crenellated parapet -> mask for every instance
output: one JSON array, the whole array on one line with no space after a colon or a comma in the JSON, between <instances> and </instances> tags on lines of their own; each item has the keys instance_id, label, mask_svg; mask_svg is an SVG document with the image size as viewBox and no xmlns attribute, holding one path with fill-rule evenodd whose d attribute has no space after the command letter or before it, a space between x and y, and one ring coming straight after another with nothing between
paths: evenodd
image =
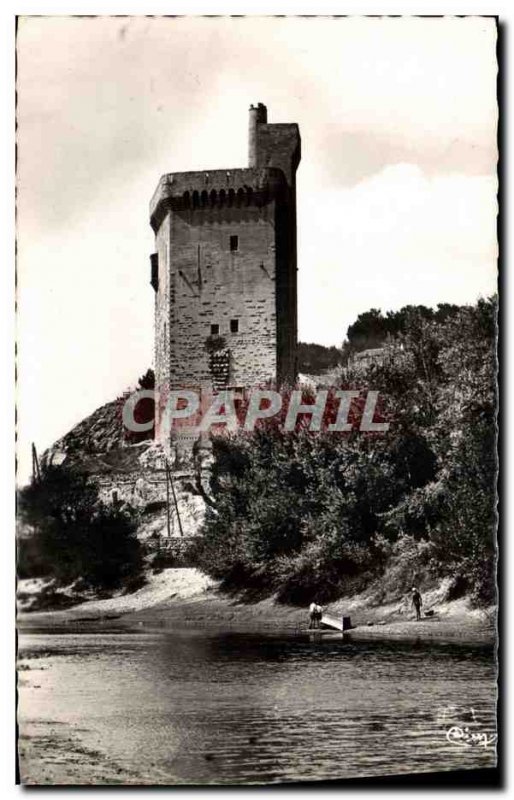
<instances>
[{"instance_id":1,"label":"crenellated parapet","mask_svg":"<svg viewBox=\"0 0 514 800\"><path fill-rule=\"evenodd\" d=\"M287 182L283 171L276 167L259 168L242 168L206 171L171 173L162 176L150 204L150 219L153 230L157 231L169 208L198 209L210 207L257 205L263 205L273 198L278 199L282 198L287 188Z\"/></svg>"}]
</instances>

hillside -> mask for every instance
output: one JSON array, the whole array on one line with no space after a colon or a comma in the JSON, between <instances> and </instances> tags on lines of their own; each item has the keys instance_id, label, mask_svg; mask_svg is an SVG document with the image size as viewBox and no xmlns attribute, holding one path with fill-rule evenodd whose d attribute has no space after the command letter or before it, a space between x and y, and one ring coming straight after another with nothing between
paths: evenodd
<instances>
[{"instance_id":1,"label":"hillside","mask_svg":"<svg viewBox=\"0 0 514 800\"><path fill-rule=\"evenodd\" d=\"M45 455L55 462L59 460L59 455L68 457L70 462L81 462L85 457L126 447L129 443L124 433L121 414L123 398L117 398L97 408L92 414L82 420L67 433L53 444Z\"/></svg>"}]
</instances>

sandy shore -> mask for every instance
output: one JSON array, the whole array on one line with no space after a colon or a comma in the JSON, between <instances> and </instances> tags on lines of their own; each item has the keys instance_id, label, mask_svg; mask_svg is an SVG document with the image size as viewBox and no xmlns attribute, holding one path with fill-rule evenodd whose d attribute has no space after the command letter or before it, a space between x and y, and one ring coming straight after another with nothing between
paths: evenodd
<instances>
[{"instance_id":1,"label":"sandy shore","mask_svg":"<svg viewBox=\"0 0 514 800\"><path fill-rule=\"evenodd\" d=\"M140 778L136 773L132 776L127 770L108 758L99 750L84 747L78 734L71 733L68 726L58 724L54 721L41 721L25 726L23 732L18 738L18 751L22 784L27 786L86 785L140 785Z\"/></svg>"},{"instance_id":2,"label":"sandy shore","mask_svg":"<svg viewBox=\"0 0 514 800\"><path fill-rule=\"evenodd\" d=\"M251 603L219 593L213 581L195 569L169 569L150 577L148 583L137 592L103 600L92 600L64 610L26 613L19 613L18 620L20 629L39 628L61 628L99 626L108 629L132 627L165 628L195 627L245 632L259 631L286 632L300 632L308 629L307 609L280 604L272 599ZM397 638L440 639L467 642L494 642L496 637L494 610L473 610L465 597L449 603L444 601L446 587L442 585L425 595L425 609L432 614L416 623L413 611L404 598L388 603L378 603L372 595L366 594L339 600L326 608L329 613L337 616L350 615L353 628L347 635L356 638Z\"/></svg>"}]
</instances>

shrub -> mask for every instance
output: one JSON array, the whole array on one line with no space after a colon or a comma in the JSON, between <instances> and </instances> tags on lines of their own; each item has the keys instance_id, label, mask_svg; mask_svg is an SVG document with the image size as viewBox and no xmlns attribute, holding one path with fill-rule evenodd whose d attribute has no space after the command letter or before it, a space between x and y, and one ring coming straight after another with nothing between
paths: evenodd
<instances>
[{"instance_id":1,"label":"shrub","mask_svg":"<svg viewBox=\"0 0 514 800\"><path fill-rule=\"evenodd\" d=\"M19 514L24 523L33 530L32 536L18 547L18 566L20 577L28 571L53 578L62 586L81 578L85 585L96 588L113 589L141 574L143 563L143 552L136 535L138 517L135 511L127 505L108 506L99 501L97 489L86 475L63 466L43 465L41 477L20 490L18 497Z\"/></svg>"}]
</instances>

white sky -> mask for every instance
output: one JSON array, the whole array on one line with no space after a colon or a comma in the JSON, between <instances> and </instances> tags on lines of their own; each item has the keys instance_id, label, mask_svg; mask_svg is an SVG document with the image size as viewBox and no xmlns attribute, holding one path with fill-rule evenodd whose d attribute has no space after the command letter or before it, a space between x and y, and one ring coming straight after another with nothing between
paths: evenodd
<instances>
[{"instance_id":1,"label":"white sky","mask_svg":"<svg viewBox=\"0 0 514 800\"><path fill-rule=\"evenodd\" d=\"M48 18L21 19L18 36L18 390L19 480L25 480L30 470L30 441L43 450L87 414L125 389L153 362L153 291L148 282L153 239L148 222L148 203L162 172L246 166L248 104L265 102L271 122L299 122L302 139L302 161L298 174L299 339L339 345L356 316L372 307L395 309L409 303L473 302L496 288L496 33L493 19L251 18Z\"/></svg>"}]
</instances>

